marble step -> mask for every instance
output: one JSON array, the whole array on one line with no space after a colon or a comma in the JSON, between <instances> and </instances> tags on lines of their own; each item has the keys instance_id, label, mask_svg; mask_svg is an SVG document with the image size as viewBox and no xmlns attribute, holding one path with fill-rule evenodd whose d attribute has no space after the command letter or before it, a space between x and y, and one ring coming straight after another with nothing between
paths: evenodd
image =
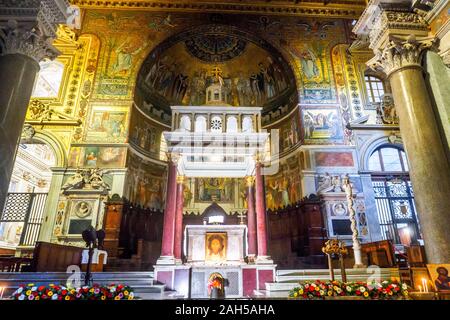
<instances>
[{"instance_id":1,"label":"marble step","mask_svg":"<svg viewBox=\"0 0 450 320\"><path fill-rule=\"evenodd\" d=\"M277 270L276 277L276 282L272 283L266 283L266 288L267 292L283 292L287 293L292 289L297 286L299 282L320 280L325 281L329 280L330 278L328 269L307 269L303 270ZM360 269L346 269L347 281L368 281L372 279L376 281L380 281L394 279L400 280L399 268L376 268L377 274L374 274L375 269L369 268L362 268ZM336 280L341 280L341 273L339 268L334 270Z\"/></svg>"}]
</instances>

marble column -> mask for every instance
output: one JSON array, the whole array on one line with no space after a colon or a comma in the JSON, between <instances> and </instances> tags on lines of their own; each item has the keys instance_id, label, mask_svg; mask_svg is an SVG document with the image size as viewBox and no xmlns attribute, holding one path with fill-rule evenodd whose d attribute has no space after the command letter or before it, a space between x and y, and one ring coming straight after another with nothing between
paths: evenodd
<instances>
[{"instance_id":1,"label":"marble column","mask_svg":"<svg viewBox=\"0 0 450 320\"><path fill-rule=\"evenodd\" d=\"M168 163L168 176L167 181L166 200L165 207L163 224L162 245L161 255L156 264L175 264L174 252L175 228L176 204L176 198L177 186L176 182L177 174L177 165L176 156L170 155Z\"/></svg>"},{"instance_id":2,"label":"marble column","mask_svg":"<svg viewBox=\"0 0 450 320\"><path fill-rule=\"evenodd\" d=\"M181 264L182 255L183 233L183 218L184 196L184 184L185 176L178 176L177 179L176 203L175 230L175 234L174 255L177 262Z\"/></svg>"},{"instance_id":3,"label":"marble column","mask_svg":"<svg viewBox=\"0 0 450 320\"><path fill-rule=\"evenodd\" d=\"M400 130L409 161L410 167L410 176L414 190L415 200L424 241L427 258L429 263L450 263L450 233L448 229L450 222L450 215L448 211L450 207L450 168L442 138L438 128L437 121L426 86L421 61L421 52L429 46L430 42L416 41L415 37L411 36L405 40L390 41L377 57L377 62L388 76L391 85L393 97L399 118Z\"/></svg>"},{"instance_id":4,"label":"marble column","mask_svg":"<svg viewBox=\"0 0 450 320\"><path fill-rule=\"evenodd\" d=\"M253 176L246 176L247 196L247 212L248 246L248 257L253 260L256 255L257 244L256 221L255 209L253 184L255 179Z\"/></svg>"},{"instance_id":5,"label":"marble column","mask_svg":"<svg viewBox=\"0 0 450 320\"><path fill-rule=\"evenodd\" d=\"M265 200L264 183L262 173L262 164L258 161L255 167L255 199L256 219L257 241L257 256L256 263L272 263L268 255L267 248L267 236L266 215Z\"/></svg>"},{"instance_id":6,"label":"marble column","mask_svg":"<svg viewBox=\"0 0 450 320\"><path fill-rule=\"evenodd\" d=\"M32 92L36 76L39 69L39 62L45 58L55 58L58 52L49 43L49 37L44 36L43 33L28 26L28 28L18 24L16 20L10 20L4 25L0 25L0 42L2 43L0 55L0 72L2 80L0 88L0 212L2 211L14 165L15 157L29 102Z\"/></svg>"}]
</instances>

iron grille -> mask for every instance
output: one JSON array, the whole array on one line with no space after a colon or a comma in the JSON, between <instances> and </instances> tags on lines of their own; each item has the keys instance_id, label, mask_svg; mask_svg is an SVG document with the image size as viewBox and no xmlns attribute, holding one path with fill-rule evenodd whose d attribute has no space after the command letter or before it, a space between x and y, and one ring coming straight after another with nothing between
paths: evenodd
<instances>
[{"instance_id":1,"label":"iron grille","mask_svg":"<svg viewBox=\"0 0 450 320\"><path fill-rule=\"evenodd\" d=\"M44 210L48 193L8 193L3 211L0 218L0 223L15 222L23 222L23 229L19 244L21 246L34 246L38 238L43 218Z\"/></svg>"}]
</instances>

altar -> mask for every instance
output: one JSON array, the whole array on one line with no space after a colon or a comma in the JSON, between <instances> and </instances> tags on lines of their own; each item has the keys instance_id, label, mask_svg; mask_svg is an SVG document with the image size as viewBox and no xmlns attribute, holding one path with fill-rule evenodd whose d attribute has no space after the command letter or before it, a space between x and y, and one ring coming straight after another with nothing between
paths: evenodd
<instances>
[{"instance_id":1,"label":"altar","mask_svg":"<svg viewBox=\"0 0 450 320\"><path fill-rule=\"evenodd\" d=\"M246 255L246 233L247 227L244 225L187 225L185 231L185 249L186 263L194 266L203 265L212 266L229 265L240 265L244 263L244 258Z\"/></svg>"}]
</instances>

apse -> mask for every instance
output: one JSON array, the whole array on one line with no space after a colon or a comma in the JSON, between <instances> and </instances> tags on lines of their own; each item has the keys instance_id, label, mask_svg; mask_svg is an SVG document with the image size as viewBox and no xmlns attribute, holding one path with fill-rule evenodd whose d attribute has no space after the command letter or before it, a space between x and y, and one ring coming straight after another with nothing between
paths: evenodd
<instances>
[{"instance_id":1,"label":"apse","mask_svg":"<svg viewBox=\"0 0 450 320\"><path fill-rule=\"evenodd\" d=\"M186 105L199 106L207 104L214 104L215 99L214 94L220 96L220 100L227 105L234 106L263 107L263 115L280 110L287 112L293 109L298 103L293 72L284 58L271 44L249 33L231 26L213 24L193 28L168 38L152 51L144 62L138 75L135 93L135 102L138 108L149 116L165 123L170 123L170 105ZM221 82L222 92L210 92L206 90L217 78Z\"/></svg>"}]
</instances>

